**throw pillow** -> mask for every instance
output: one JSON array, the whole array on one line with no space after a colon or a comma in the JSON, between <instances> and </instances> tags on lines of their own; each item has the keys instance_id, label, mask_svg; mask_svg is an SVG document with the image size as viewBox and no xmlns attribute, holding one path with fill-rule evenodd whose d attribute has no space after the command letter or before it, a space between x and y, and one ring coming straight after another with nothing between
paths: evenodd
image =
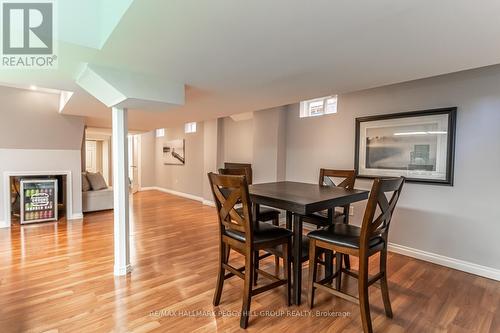
<instances>
[{"instance_id":1,"label":"throw pillow","mask_svg":"<svg viewBox=\"0 0 500 333\"><path fill-rule=\"evenodd\" d=\"M82 172L82 190L83 192L87 192L87 191L91 190L91 186L87 177L87 173L86 172Z\"/></svg>"},{"instance_id":2,"label":"throw pillow","mask_svg":"<svg viewBox=\"0 0 500 333\"><path fill-rule=\"evenodd\" d=\"M91 186L93 191L97 190L106 189L107 187L107 185L103 177L99 172L95 173L88 172L87 175L88 180Z\"/></svg>"}]
</instances>

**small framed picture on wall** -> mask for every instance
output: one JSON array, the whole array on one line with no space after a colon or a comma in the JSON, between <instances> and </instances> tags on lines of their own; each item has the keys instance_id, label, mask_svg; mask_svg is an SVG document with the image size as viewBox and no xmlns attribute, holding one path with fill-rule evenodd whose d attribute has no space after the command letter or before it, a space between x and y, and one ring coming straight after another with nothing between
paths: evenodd
<instances>
[{"instance_id":1,"label":"small framed picture on wall","mask_svg":"<svg viewBox=\"0 0 500 333\"><path fill-rule=\"evenodd\" d=\"M165 165L185 165L185 140L183 139L174 140L168 141L163 144L162 153L163 153L162 158Z\"/></svg>"},{"instance_id":2,"label":"small framed picture on wall","mask_svg":"<svg viewBox=\"0 0 500 333\"><path fill-rule=\"evenodd\" d=\"M388 114L357 118L356 123L355 166L359 177L365 178L405 176L408 182L439 184L453 186L454 162L455 134L457 107L444 108L392 114Z\"/></svg>"}]
</instances>

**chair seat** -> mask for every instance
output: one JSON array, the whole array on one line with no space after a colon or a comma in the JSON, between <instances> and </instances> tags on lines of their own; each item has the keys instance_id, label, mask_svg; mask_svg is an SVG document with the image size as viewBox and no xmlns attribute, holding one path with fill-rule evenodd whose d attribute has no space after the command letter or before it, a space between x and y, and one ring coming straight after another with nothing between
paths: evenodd
<instances>
[{"instance_id":1,"label":"chair seat","mask_svg":"<svg viewBox=\"0 0 500 333\"><path fill-rule=\"evenodd\" d=\"M303 263L309 260L309 250L310 240L307 236L302 239L301 254L300 262ZM273 255L283 258L283 249L281 245L279 245L273 248L268 248L263 251L265 251ZM292 261L293 259L293 252L292 254Z\"/></svg>"},{"instance_id":2,"label":"chair seat","mask_svg":"<svg viewBox=\"0 0 500 333\"><path fill-rule=\"evenodd\" d=\"M279 217L280 213L280 211L272 208L264 207L260 207L259 209L259 213L258 220L263 222L271 220L276 218Z\"/></svg>"},{"instance_id":3,"label":"chair seat","mask_svg":"<svg viewBox=\"0 0 500 333\"><path fill-rule=\"evenodd\" d=\"M301 262L304 262L308 260L309 252L309 240L306 236L302 239L301 254ZM281 245L279 245L273 248L266 249L264 250L274 255L276 255L282 258L283 258L283 249ZM292 254L292 258L293 260L293 256Z\"/></svg>"},{"instance_id":4,"label":"chair seat","mask_svg":"<svg viewBox=\"0 0 500 333\"><path fill-rule=\"evenodd\" d=\"M260 207L259 212L259 214L257 220L263 222L269 221L279 217L280 213L280 211L272 208L264 207ZM237 214L243 215L243 212L241 207L234 209L239 213Z\"/></svg>"},{"instance_id":5,"label":"chair seat","mask_svg":"<svg viewBox=\"0 0 500 333\"><path fill-rule=\"evenodd\" d=\"M289 230L282 228L271 225L273 224L258 222L258 228L255 228L253 236L255 244L260 244L275 240L287 238L292 236L293 232ZM228 229L225 231L225 235L237 240L241 242L245 242L245 234L241 232L233 230Z\"/></svg>"},{"instance_id":6,"label":"chair seat","mask_svg":"<svg viewBox=\"0 0 500 333\"><path fill-rule=\"evenodd\" d=\"M321 211L306 215L303 216L303 222L316 225L319 226L327 226L331 224L333 224L329 221L328 216L328 210L323 210L325 211ZM343 212L340 212L335 210L334 213L334 220L335 220L340 218L344 216ZM334 224L338 222L334 221ZM338 221L339 222L341 223L343 221Z\"/></svg>"},{"instance_id":7,"label":"chair seat","mask_svg":"<svg viewBox=\"0 0 500 333\"><path fill-rule=\"evenodd\" d=\"M356 226L343 224L333 224L328 227L324 229L317 230L310 232L307 236L310 238L341 246L355 249L359 249L360 238L361 228ZM369 245L370 249L383 248L384 244L384 240L380 237L375 237L370 240Z\"/></svg>"}]
</instances>

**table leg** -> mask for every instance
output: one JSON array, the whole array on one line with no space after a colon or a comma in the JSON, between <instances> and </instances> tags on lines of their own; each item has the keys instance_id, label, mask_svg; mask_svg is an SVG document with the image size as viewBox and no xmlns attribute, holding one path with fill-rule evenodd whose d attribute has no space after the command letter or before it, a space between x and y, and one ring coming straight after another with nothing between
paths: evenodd
<instances>
[{"instance_id":1,"label":"table leg","mask_svg":"<svg viewBox=\"0 0 500 333\"><path fill-rule=\"evenodd\" d=\"M254 203L252 206L252 214L253 222L255 227L254 230L257 230L259 225L258 216L260 212L260 205ZM257 285L258 277L257 269L259 269L259 257L260 255L258 250L254 254L254 269L255 267L253 281L254 285Z\"/></svg>"},{"instance_id":2,"label":"table leg","mask_svg":"<svg viewBox=\"0 0 500 333\"><path fill-rule=\"evenodd\" d=\"M296 305L301 305L301 287L302 265L301 260L302 238L302 220L299 214L293 214L293 265L293 300Z\"/></svg>"},{"instance_id":3,"label":"table leg","mask_svg":"<svg viewBox=\"0 0 500 333\"><path fill-rule=\"evenodd\" d=\"M344 207L344 224L349 224L349 219L350 219L349 215L350 209L350 205L348 205ZM345 263L345 268L350 270L351 269L350 264L350 259L348 254L344 254L343 257L343 259Z\"/></svg>"},{"instance_id":4,"label":"table leg","mask_svg":"<svg viewBox=\"0 0 500 333\"><path fill-rule=\"evenodd\" d=\"M288 211L286 211L286 229L290 230L294 230L292 228L292 212Z\"/></svg>"},{"instance_id":5,"label":"table leg","mask_svg":"<svg viewBox=\"0 0 500 333\"><path fill-rule=\"evenodd\" d=\"M325 250L325 278L330 278L333 274L333 252L329 250ZM334 212L335 208L331 208L329 209L328 210L328 220L330 224L333 224Z\"/></svg>"},{"instance_id":6,"label":"table leg","mask_svg":"<svg viewBox=\"0 0 500 333\"><path fill-rule=\"evenodd\" d=\"M335 208L331 208L327 210L328 214L327 218L329 223L329 224L333 224L334 220L333 222Z\"/></svg>"},{"instance_id":7,"label":"table leg","mask_svg":"<svg viewBox=\"0 0 500 333\"><path fill-rule=\"evenodd\" d=\"M252 207L252 216L254 225L257 229L258 225L258 216L260 213L260 204L253 203L251 207Z\"/></svg>"}]
</instances>

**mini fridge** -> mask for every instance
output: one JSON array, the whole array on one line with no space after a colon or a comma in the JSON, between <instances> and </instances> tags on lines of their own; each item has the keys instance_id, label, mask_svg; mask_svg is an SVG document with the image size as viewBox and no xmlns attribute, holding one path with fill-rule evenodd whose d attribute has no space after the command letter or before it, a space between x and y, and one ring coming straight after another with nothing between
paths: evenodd
<instances>
[{"instance_id":1,"label":"mini fridge","mask_svg":"<svg viewBox=\"0 0 500 333\"><path fill-rule=\"evenodd\" d=\"M50 221L54 221L58 220L57 183L57 179L45 179L41 180L28 179L20 181L21 196L20 207L20 218L21 224Z\"/></svg>"}]
</instances>

